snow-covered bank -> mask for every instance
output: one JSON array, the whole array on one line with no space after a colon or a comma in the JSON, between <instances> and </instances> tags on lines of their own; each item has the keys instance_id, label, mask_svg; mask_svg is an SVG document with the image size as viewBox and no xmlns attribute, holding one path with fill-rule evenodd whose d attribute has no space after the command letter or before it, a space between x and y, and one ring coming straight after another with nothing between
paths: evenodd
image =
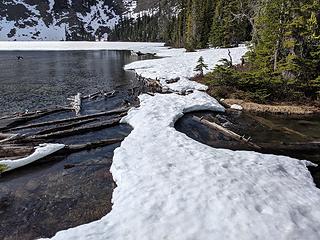
<instances>
[{"instance_id":1,"label":"snow-covered bank","mask_svg":"<svg viewBox=\"0 0 320 240\"><path fill-rule=\"evenodd\" d=\"M320 239L320 210L318 206L320 199L320 191L316 189L304 162L285 157L255 153L214 149L199 143L176 131L173 127L174 121L185 112L199 109L223 110L218 104L204 93L197 92L185 97L173 94L169 95L141 96L141 107L130 111L129 115L123 121L132 125L134 129L115 152L112 168L112 172L118 186L113 195L114 206L111 213L99 221L58 233L53 239L90 239L94 240L111 239L265 239Z\"/></svg>"},{"instance_id":2,"label":"snow-covered bank","mask_svg":"<svg viewBox=\"0 0 320 240\"><path fill-rule=\"evenodd\" d=\"M174 129L174 122L185 113L196 110L224 110L215 99L202 92L196 91L190 95L182 96L175 94L157 94L153 97L148 95L140 96L141 106L137 109L132 109L122 121L131 125L134 129L115 152L111 170L117 184L113 197L113 210L101 220L57 233L53 239L66 240L86 239L95 240L116 239L149 240L172 239L177 240L200 239L253 239L320 239L320 210L318 206L320 199L320 192L315 186L306 166L308 162L300 161L287 157L261 154L252 152L215 149L197 142ZM195 86L186 78L194 75L193 69L199 56L203 56L206 63L212 66L220 59L227 57L227 50L208 50L195 53L185 53L181 50L159 50L159 55L169 55L169 58L137 62L125 67L129 69L134 69L144 77L159 78L163 81L167 78L181 77L182 81L167 86L181 88L204 88L200 85ZM239 61L245 49L240 48L232 50L234 61Z\"/></svg>"},{"instance_id":3,"label":"snow-covered bank","mask_svg":"<svg viewBox=\"0 0 320 240\"><path fill-rule=\"evenodd\" d=\"M194 69L198 60L201 56L204 58L204 62L210 67L204 70L204 74L209 71L223 58L228 58L228 49L217 49L201 50L196 52L186 53L184 49L163 49L157 53L157 55L165 58L135 62L134 62L125 66L125 69L130 70L130 69L135 70L137 74L142 76L142 77L154 79L159 79L162 85L167 86L172 89L178 91L186 88L193 89L206 90L206 86L187 80L195 75ZM240 59L247 51L247 47L244 46L230 49L234 63L240 63ZM170 84L166 84L165 80L177 78L178 77L182 79L176 83Z\"/></svg>"}]
</instances>

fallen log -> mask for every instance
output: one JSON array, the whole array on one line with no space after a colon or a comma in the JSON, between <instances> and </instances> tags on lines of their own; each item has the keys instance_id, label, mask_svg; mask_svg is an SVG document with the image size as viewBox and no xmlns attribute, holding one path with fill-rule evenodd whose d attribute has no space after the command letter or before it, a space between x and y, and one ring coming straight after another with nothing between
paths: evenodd
<instances>
[{"instance_id":1,"label":"fallen log","mask_svg":"<svg viewBox=\"0 0 320 240\"><path fill-rule=\"evenodd\" d=\"M9 135L5 138L1 140L0 141L1 144L12 141L17 140L23 138L23 135L19 134L7 134ZM1 135L4 136L4 134Z\"/></svg>"},{"instance_id":2,"label":"fallen log","mask_svg":"<svg viewBox=\"0 0 320 240\"><path fill-rule=\"evenodd\" d=\"M39 113L35 113L31 115L14 117L15 118L8 118L1 120L0 121L0 131L8 129L13 128L29 121L42 117L58 112L65 111L70 111L70 109L64 108L58 108L60 109L49 110L45 112Z\"/></svg>"},{"instance_id":3,"label":"fallen log","mask_svg":"<svg viewBox=\"0 0 320 240\"><path fill-rule=\"evenodd\" d=\"M115 144L123 141L125 139L123 138L114 138L116 139L111 139L103 140L96 142L89 143L85 144L80 144L65 146L67 147L63 150L65 151L70 152L76 152L80 151L89 150L102 147L109 145Z\"/></svg>"},{"instance_id":4,"label":"fallen log","mask_svg":"<svg viewBox=\"0 0 320 240\"><path fill-rule=\"evenodd\" d=\"M95 93L84 96L83 99L89 99L87 98L91 99L103 94L103 90L102 92L101 90L96 92Z\"/></svg>"},{"instance_id":5,"label":"fallen log","mask_svg":"<svg viewBox=\"0 0 320 240\"><path fill-rule=\"evenodd\" d=\"M121 119L122 118L118 118L111 121L105 121L101 123L94 125L88 125L88 126L65 130L51 133L41 135L37 135L29 136L25 139L50 139L64 137L72 136L99 130L106 128L111 127L118 125Z\"/></svg>"},{"instance_id":6,"label":"fallen log","mask_svg":"<svg viewBox=\"0 0 320 240\"><path fill-rule=\"evenodd\" d=\"M105 116L109 116L119 114L117 115L122 116L130 109L128 108L120 108L122 109L117 109L115 110L98 113L94 114L81 116L70 118L58 120L51 121L40 123L31 124L17 127L8 129L11 131L13 131L31 128L40 127L58 124L76 121L82 120L95 118Z\"/></svg>"},{"instance_id":7,"label":"fallen log","mask_svg":"<svg viewBox=\"0 0 320 240\"><path fill-rule=\"evenodd\" d=\"M193 115L193 119L198 122L203 124L210 128L211 128L220 132L224 135L233 139L240 142L250 146L251 147L257 150L260 150L261 148L261 147L254 143L250 142L250 137L249 139L245 139L245 138L232 131L225 128L220 125L213 122L211 122L205 119L194 116Z\"/></svg>"},{"instance_id":8,"label":"fallen log","mask_svg":"<svg viewBox=\"0 0 320 240\"><path fill-rule=\"evenodd\" d=\"M0 158L5 158L11 157L24 156L32 153L34 149L32 146L28 146L12 145L1 145L0 148Z\"/></svg>"},{"instance_id":9,"label":"fallen log","mask_svg":"<svg viewBox=\"0 0 320 240\"><path fill-rule=\"evenodd\" d=\"M34 135L43 135L55 132L57 132L73 128L90 123L97 121L99 120L96 118L92 118L94 119L83 120L78 122L65 125L57 127L49 128L38 132Z\"/></svg>"},{"instance_id":10,"label":"fallen log","mask_svg":"<svg viewBox=\"0 0 320 240\"><path fill-rule=\"evenodd\" d=\"M0 133L0 140L6 139L12 137L16 135L17 134L4 133Z\"/></svg>"},{"instance_id":11,"label":"fallen log","mask_svg":"<svg viewBox=\"0 0 320 240\"><path fill-rule=\"evenodd\" d=\"M54 144L41 144L37 147L35 149L30 147L24 147L27 149L34 152L28 156L15 159L11 159L8 157L4 160L0 160L0 174L6 172L22 167L52 155L56 155L58 156L82 151L94 149L114 144L121 142L125 138L117 138L113 139L102 140L97 142L83 144L72 145ZM11 149L15 148L12 145Z\"/></svg>"},{"instance_id":12,"label":"fallen log","mask_svg":"<svg viewBox=\"0 0 320 240\"><path fill-rule=\"evenodd\" d=\"M42 144L37 147L36 147L34 152L30 155L26 157L14 160L8 160L10 159L0 161L0 173L1 173L9 171L22 167L38 160L48 156L64 148L66 146L62 144Z\"/></svg>"},{"instance_id":13,"label":"fallen log","mask_svg":"<svg viewBox=\"0 0 320 240\"><path fill-rule=\"evenodd\" d=\"M114 90L103 94L105 98L106 97L109 98L114 97L117 92L118 91Z\"/></svg>"}]
</instances>

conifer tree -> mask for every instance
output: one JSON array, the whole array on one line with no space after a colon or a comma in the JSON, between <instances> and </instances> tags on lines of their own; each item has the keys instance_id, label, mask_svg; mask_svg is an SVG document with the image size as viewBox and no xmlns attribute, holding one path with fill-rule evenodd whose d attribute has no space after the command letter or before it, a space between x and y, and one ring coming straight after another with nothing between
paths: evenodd
<instances>
[{"instance_id":1,"label":"conifer tree","mask_svg":"<svg viewBox=\"0 0 320 240\"><path fill-rule=\"evenodd\" d=\"M199 72L199 76L203 77L204 73L204 69L208 69L208 65L204 63L204 60L202 56L201 55L197 62L198 63L195 68L194 71Z\"/></svg>"}]
</instances>

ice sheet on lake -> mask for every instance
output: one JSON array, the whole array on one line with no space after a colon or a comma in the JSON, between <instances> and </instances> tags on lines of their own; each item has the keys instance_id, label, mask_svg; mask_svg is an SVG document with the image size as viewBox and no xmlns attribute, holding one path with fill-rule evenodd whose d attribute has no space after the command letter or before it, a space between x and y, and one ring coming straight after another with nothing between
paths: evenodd
<instances>
[{"instance_id":1,"label":"ice sheet on lake","mask_svg":"<svg viewBox=\"0 0 320 240\"><path fill-rule=\"evenodd\" d=\"M56 41L10 41L0 41L0 51L21 51L25 50L34 51L56 51L79 50L132 50L137 52L139 51L143 53L156 53L169 48L164 47L164 43L156 43L124 42L92 42Z\"/></svg>"}]
</instances>

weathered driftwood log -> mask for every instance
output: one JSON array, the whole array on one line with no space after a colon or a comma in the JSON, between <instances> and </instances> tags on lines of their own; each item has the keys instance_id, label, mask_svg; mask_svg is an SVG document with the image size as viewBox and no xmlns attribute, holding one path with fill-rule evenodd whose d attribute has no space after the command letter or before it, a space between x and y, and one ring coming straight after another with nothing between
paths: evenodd
<instances>
[{"instance_id":1,"label":"weathered driftwood log","mask_svg":"<svg viewBox=\"0 0 320 240\"><path fill-rule=\"evenodd\" d=\"M92 94L87 95L82 97L84 99L91 99L103 94L104 92L105 91L100 91L102 90L98 91Z\"/></svg>"},{"instance_id":2,"label":"weathered driftwood log","mask_svg":"<svg viewBox=\"0 0 320 240\"><path fill-rule=\"evenodd\" d=\"M61 131L74 128L83 125L97 121L98 121L98 118L94 118L92 119L84 120L69 124L64 125L62 126L49 128L38 132L34 135L43 135Z\"/></svg>"},{"instance_id":3,"label":"weathered driftwood log","mask_svg":"<svg viewBox=\"0 0 320 240\"><path fill-rule=\"evenodd\" d=\"M77 93L78 94L73 97L74 98L69 98L67 99L71 101L71 108L74 109L74 110L77 116L78 115L80 114L82 102L81 97L81 93Z\"/></svg>"},{"instance_id":4,"label":"weathered driftwood log","mask_svg":"<svg viewBox=\"0 0 320 240\"><path fill-rule=\"evenodd\" d=\"M250 137L249 139L245 139L245 138L232 131L225 128L213 122L211 122L205 119L194 116L193 115L193 119L198 122L203 124L210 128L214 129L222 133L222 134L235 140L250 146L251 147L257 150L261 149L261 147L251 142L250 141Z\"/></svg>"},{"instance_id":5,"label":"weathered driftwood log","mask_svg":"<svg viewBox=\"0 0 320 240\"><path fill-rule=\"evenodd\" d=\"M35 149L31 146L10 145L0 145L0 158L17 157L25 156L26 155L31 154L34 150Z\"/></svg>"},{"instance_id":6,"label":"weathered driftwood log","mask_svg":"<svg viewBox=\"0 0 320 240\"><path fill-rule=\"evenodd\" d=\"M105 97L110 98L115 96L117 92L118 91L114 90L103 94L104 96Z\"/></svg>"},{"instance_id":7,"label":"weathered driftwood log","mask_svg":"<svg viewBox=\"0 0 320 240\"><path fill-rule=\"evenodd\" d=\"M40 123L30 124L8 129L11 131L26 129L31 128L47 126L52 125L65 123L70 122L78 121L87 119L91 119L104 116L110 116L115 115L122 116L130 109L128 108L120 108L122 109L118 109L110 111L102 112L94 114L81 116L70 118L58 120L51 121Z\"/></svg>"},{"instance_id":8,"label":"weathered driftwood log","mask_svg":"<svg viewBox=\"0 0 320 240\"><path fill-rule=\"evenodd\" d=\"M0 138L1 139L0 142L1 144L12 141L17 140L23 137L23 135L19 134L4 134L0 133L1 137Z\"/></svg>"},{"instance_id":9,"label":"weathered driftwood log","mask_svg":"<svg viewBox=\"0 0 320 240\"><path fill-rule=\"evenodd\" d=\"M72 136L99 130L106 128L111 127L118 125L121 119L122 118L118 118L111 120L102 122L98 124L85 126L86 127L82 127L55 132L41 135L36 135L30 136L29 135L27 139L50 139L62 137Z\"/></svg>"},{"instance_id":10,"label":"weathered driftwood log","mask_svg":"<svg viewBox=\"0 0 320 240\"><path fill-rule=\"evenodd\" d=\"M0 140L6 139L12 137L16 135L17 134L5 133L0 133Z\"/></svg>"},{"instance_id":11,"label":"weathered driftwood log","mask_svg":"<svg viewBox=\"0 0 320 240\"><path fill-rule=\"evenodd\" d=\"M122 142L124 138L114 138L116 139L111 139L103 140L95 142L84 144L69 145L65 147L65 149L61 152L75 152L87 150L98 148L114 144L121 142Z\"/></svg>"},{"instance_id":12,"label":"weathered driftwood log","mask_svg":"<svg viewBox=\"0 0 320 240\"><path fill-rule=\"evenodd\" d=\"M62 144L42 144L37 147L36 147L34 152L30 155L29 156L13 160L8 159L0 161L0 173L1 173L13 170L24 166L41 159L50 155L64 148L66 146Z\"/></svg>"},{"instance_id":13,"label":"weathered driftwood log","mask_svg":"<svg viewBox=\"0 0 320 240\"><path fill-rule=\"evenodd\" d=\"M57 112L66 111L70 111L70 109L64 108L60 108L56 109L50 110L44 112L36 113L30 115L28 114L11 118L7 118L2 120L0 120L0 130L4 130L18 126L32 120L49 115Z\"/></svg>"},{"instance_id":14,"label":"weathered driftwood log","mask_svg":"<svg viewBox=\"0 0 320 240\"><path fill-rule=\"evenodd\" d=\"M35 148L35 150L31 147L20 148L20 152L22 148L23 149L28 150L28 156L22 156L21 158L13 159L8 158L4 160L0 160L0 173L11 171L18 168L23 167L29 164L45 158L49 156L57 155L58 156L72 153L82 151L89 150L106 146L118 143L124 140L121 138L116 138L114 139L109 139L91 143L74 145L52 144L42 144ZM15 149L11 145L11 150Z\"/></svg>"}]
</instances>

